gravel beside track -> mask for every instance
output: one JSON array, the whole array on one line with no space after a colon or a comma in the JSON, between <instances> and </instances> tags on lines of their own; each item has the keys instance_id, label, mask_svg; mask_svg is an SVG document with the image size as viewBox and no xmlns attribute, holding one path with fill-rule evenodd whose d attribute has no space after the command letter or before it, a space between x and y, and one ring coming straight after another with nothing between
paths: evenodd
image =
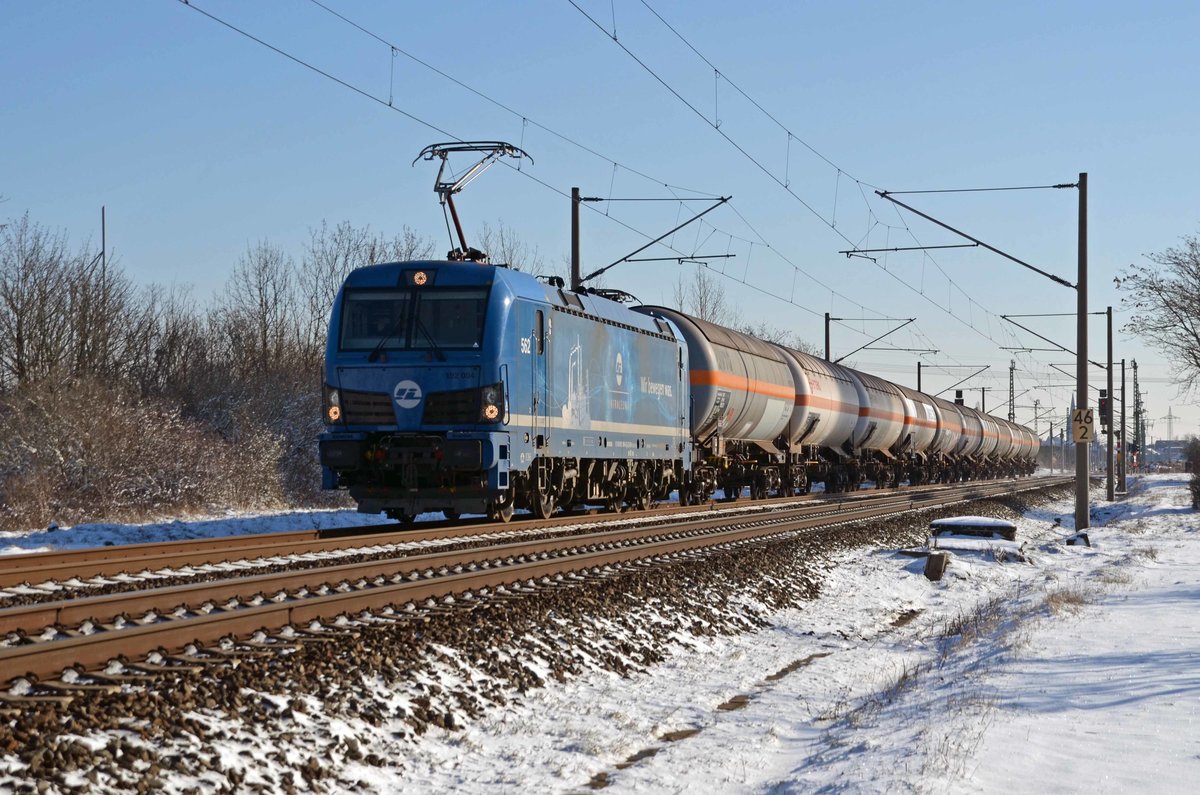
<instances>
[{"instance_id":1,"label":"gravel beside track","mask_svg":"<svg viewBox=\"0 0 1200 795\"><path fill-rule=\"evenodd\" d=\"M271 651L195 662L200 671L161 673L120 683L118 692L76 691L68 704L41 701L0 704L0 763L13 773L25 772L26 791L70 791L78 787L143 792L159 789L164 780L193 782L196 791L340 791L358 783L346 767L402 765L405 745L432 725L453 730L490 707L521 698L522 692L599 668L626 676L689 648L689 637L745 633L770 624L772 611L797 606L820 595L823 576L839 552L860 546L901 547L923 542L930 519L964 512L962 505L807 533L787 541L677 559L662 567L628 564L576 583L422 610L412 617L384 613L331 627L328 633ZM368 746L350 733L314 746L305 730L317 713L386 730L392 741ZM1012 519L1039 497L1025 495L972 503L970 512ZM232 739L249 743L263 756L231 759L220 752ZM279 772L277 780L261 770L268 759Z\"/></svg>"}]
</instances>

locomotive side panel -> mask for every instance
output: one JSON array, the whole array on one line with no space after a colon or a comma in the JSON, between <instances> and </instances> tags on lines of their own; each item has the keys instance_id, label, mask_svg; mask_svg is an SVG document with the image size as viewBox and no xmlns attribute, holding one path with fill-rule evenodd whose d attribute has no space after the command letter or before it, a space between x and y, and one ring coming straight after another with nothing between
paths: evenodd
<instances>
[{"instance_id":1,"label":"locomotive side panel","mask_svg":"<svg viewBox=\"0 0 1200 795\"><path fill-rule=\"evenodd\" d=\"M556 456L602 458L677 458L689 440L686 412L687 389L683 379L685 364L682 347L669 328L662 330L645 317L616 306L600 306L602 299L590 298L581 309L544 305L548 317L545 350L550 359L544 373L549 383L546 393L545 422L550 429L546 453ZM541 416L513 417L515 423L538 424ZM538 356L536 339L528 356Z\"/></svg>"}]
</instances>

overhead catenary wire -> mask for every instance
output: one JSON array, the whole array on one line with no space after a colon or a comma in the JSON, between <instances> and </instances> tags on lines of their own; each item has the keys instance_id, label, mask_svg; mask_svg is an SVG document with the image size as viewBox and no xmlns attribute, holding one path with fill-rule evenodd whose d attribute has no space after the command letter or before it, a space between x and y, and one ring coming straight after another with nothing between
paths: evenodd
<instances>
[{"instance_id":1,"label":"overhead catenary wire","mask_svg":"<svg viewBox=\"0 0 1200 795\"><path fill-rule=\"evenodd\" d=\"M788 180L779 178L705 115L620 41L615 32L610 33L573 0L568 0L573 7L614 42L648 73L697 116L702 119L764 173L783 188L824 224L853 246L858 246L837 229L834 221L825 218L800 196L790 189ZM721 69L703 54L646 1L642 0L643 5L710 68L743 96L769 119L787 132L789 145L791 137L808 146L803 140L796 136L772 114L724 75ZM843 168L809 146L811 151L838 172L838 182L843 173L856 182L868 208L868 236L877 221L863 191L864 185L878 191L875 186L854 177ZM950 301L944 308L920 292L923 297L956 320L999 347L1001 343L988 332L981 331L972 320L965 320L954 313ZM956 288L968 301L970 306L979 306L990 318L996 315L970 296L930 257L946 279L952 291ZM1016 186L1002 190L1020 190L1064 186ZM973 192L992 189L955 189L962 192ZM887 268L873 260L876 266L895 277ZM916 239L905 222L904 227ZM790 165L790 147L787 159ZM896 279L910 288L903 280Z\"/></svg>"},{"instance_id":2,"label":"overhead catenary wire","mask_svg":"<svg viewBox=\"0 0 1200 795\"><path fill-rule=\"evenodd\" d=\"M519 112L424 61L412 55L402 48L316 0L309 1L389 48L389 52L398 52L484 100L593 155L613 164L614 176L617 169L623 169L662 186L673 193L677 190L698 194L702 199L716 196L705 192L673 185L618 162L571 138L525 116ZM306 68L326 78L455 140L463 139L396 106L391 95L387 101L267 42L191 3L181 0L186 5L207 17ZM800 269L777 249L771 245L755 230L762 243L794 269L800 270L806 277L866 312L882 314L835 290L816 279L809 273ZM503 164L565 198L566 192L508 163ZM606 211L602 214L624 228L647 239L651 239L651 235L615 217ZM815 316L820 316L819 312L773 293L761 291ZM669 249L686 259L694 255L667 245ZM752 245L752 241L721 231L732 239L740 239ZM748 225L747 219L738 211L739 218ZM691 197L675 197L681 201L688 201ZM738 283L750 286L743 277ZM598 214L597 208L587 207ZM855 333L864 333L852 328Z\"/></svg>"},{"instance_id":3,"label":"overhead catenary wire","mask_svg":"<svg viewBox=\"0 0 1200 795\"><path fill-rule=\"evenodd\" d=\"M332 74L303 59L291 54L240 28L193 4L184 2L192 9L231 30L307 69L335 83L402 115L406 118L454 140L463 140L457 136L434 123L430 122L403 108L396 106L393 95L383 99L366 90ZM776 292L769 291L755 286L747 281L745 275L740 279L728 274L723 274L756 291L796 307L815 316L821 315L814 310L797 303L793 300L782 297ZM850 302L865 312L870 312L874 314L882 314L865 306L859 302L835 290L816 279L809 273L800 269L806 277L828 290L834 295ZM534 182L562 197L566 198L566 192L526 172L520 172ZM623 228L643 237L649 239L651 235L621 220L610 215L613 221ZM766 246L772 249L774 254L790 264L794 268L799 268L778 250L765 241L761 234L754 230ZM637 174L646 178L642 173L597 154L597 156L614 163L614 169L621 168ZM675 187L663 182L659 183L669 190L682 190L700 194L704 192ZM667 246L685 259L694 255L694 252L684 252ZM841 323L850 331L865 336L865 332ZM744 223L748 224L748 220L738 211L738 215ZM737 236L721 231L732 239ZM869 217L873 218L873 214L868 206ZM546 128L549 133L562 136ZM508 167L513 168L510 164L505 163ZM745 241L752 245L753 241ZM860 183L860 193L863 188ZM594 208L589 208L598 213ZM922 336L928 337L921 332Z\"/></svg>"}]
</instances>

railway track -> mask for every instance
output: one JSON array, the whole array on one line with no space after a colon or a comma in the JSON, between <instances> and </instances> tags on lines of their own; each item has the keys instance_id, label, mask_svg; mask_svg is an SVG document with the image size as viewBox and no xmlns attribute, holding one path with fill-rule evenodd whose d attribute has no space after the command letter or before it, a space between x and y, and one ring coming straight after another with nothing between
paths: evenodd
<instances>
[{"instance_id":1,"label":"railway track","mask_svg":"<svg viewBox=\"0 0 1200 795\"><path fill-rule=\"evenodd\" d=\"M633 514L582 512L539 521L531 519L505 524L480 521L454 525L438 522L426 527L398 530L396 522L330 530L315 530L157 542L32 553L0 558L0 589L118 575L133 576L167 570L320 553L406 546L410 549L423 544L451 543L460 540L482 543L522 533L533 534L592 524L669 521L681 515L714 511L759 512L797 504L844 505L894 494L914 497L960 486L940 486L862 491L828 496L821 494L749 502L729 501L682 507L672 504Z\"/></svg>"},{"instance_id":2,"label":"railway track","mask_svg":"<svg viewBox=\"0 0 1200 795\"><path fill-rule=\"evenodd\" d=\"M80 688L111 687L125 679L247 654L273 653L329 634L328 622L365 615L382 622L424 620L431 611L468 609L484 600L510 597L516 592L568 586L630 564L644 565L771 541L818 527L896 515L903 512L1052 487L1070 479L1046 478L860 494L850 498L769 506L759 502L741 508L716 511L706 505L670 515L641 515L635 523L614 521L611 515L593 518L594 524L568 534L498 539L483 526L429 530L440 538L494 536L473 546L290 570L11 607L0 611L0 628L9 638L0 649L0 682L36 683L36 693L7 699L58 697ZM138 562L186 553L153 545L145 546ZM238 546L237 554L287 541L272 539ZM113 558L90 559L80 553L74 560L91 565L109 565ZM579 518L565 518L539 524L580 527ZM191 554L222 554L211 540ZM330 542L363 545L363 539L337 538ZM63 559L46 566L65 566Z\"/></svg>"}]
</instances>

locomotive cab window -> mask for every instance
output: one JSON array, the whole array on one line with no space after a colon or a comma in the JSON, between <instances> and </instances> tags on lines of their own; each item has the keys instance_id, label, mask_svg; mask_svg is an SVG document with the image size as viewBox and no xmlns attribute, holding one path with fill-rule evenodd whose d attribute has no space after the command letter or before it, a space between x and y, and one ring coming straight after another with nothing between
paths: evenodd
<instances>
[{"instance_id":1,"label":"locomotive cab window","mask_svg":"<svg viewBox=\"0 0 1200 795\"><path fill-rule=\"evenodd\" d=\"M340 347L343 351L384 349L389 350L467 349L478 350L482 343L488 292L486 288L415 289L377 289L347 290L343 302Z\"/></svg>"},{"instance_id":2,"label":"locomotive cab window","mask_svg":"<svg viewBox=\"0 0 1200 795\"><path fill-rule=\"evenodd\" d=\"M479 349L482 343L487 295L486 290L471 288L429 290L419 292L415 326L411 342L411 348Z\"/></svg>"},{"instance_id":3,"label":"locomotive cab window","mask_svg":"<svg viewBox=\"0 0 1200 795\"><path fill-rule=\"evenodd\" d=\"M412 295L410 290L347 290L343 302L340 348L344 350L372 350L380 345L392 349L406 347Z\"/></svg>"},{"instance_id":4,"label":"locomotive cab window","mask_svg":"<svg viewBox=\"0 0 1200 795\"><path fill-rule=\"evenodd\" d=\"M536 353L540 355L544 354L545 322L544 314L542 310L537 310L535 314L535 327Z\"/></svg>"}]
</instances>

